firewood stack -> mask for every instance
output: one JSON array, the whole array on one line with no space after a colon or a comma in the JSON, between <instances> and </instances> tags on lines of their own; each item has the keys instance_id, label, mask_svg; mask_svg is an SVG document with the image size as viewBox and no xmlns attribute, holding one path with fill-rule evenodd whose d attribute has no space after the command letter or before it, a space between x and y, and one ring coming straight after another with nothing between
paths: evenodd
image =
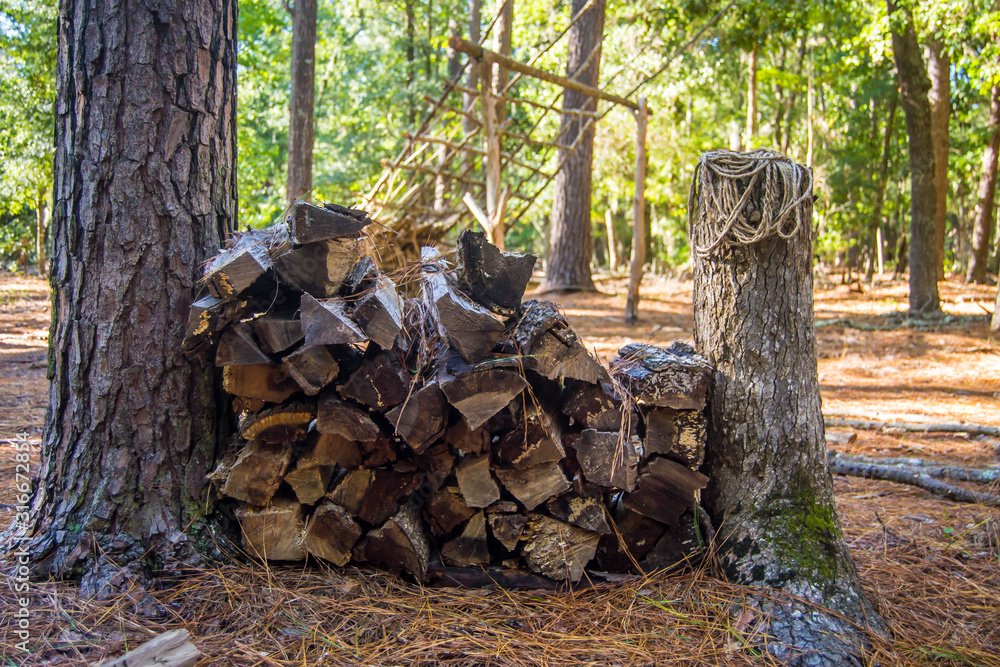
<instances>
[{"instance_id":1,"label":"firewood stack","mask_svg":"<svg viewBox=\"0 0 1000 667\"><path fill-rule=\"evenodd\" d=\"M481 234L466 232L460 236L455 269L435 250L425 247L419 271L404 271L399 286L372 261L361 232L370 221L363 212L331 205L322 208L300 203L293 207L284 226L241 234L208 265L203 282L209 294L192 304L185 352L215 355L239 430L234 451L211 475L223 497L234 500L248 554L277 562L319 558L334 564L371 563L422 581L478 583L581 579L586 569L623 572L672 565L699 547L692 506L708 479L696 471L704 456L704 402L710 367L688 347L625 346L609 372L586 349L553 303L522 300L536 257L498 251Z\"/></svg>"}]
</instances>

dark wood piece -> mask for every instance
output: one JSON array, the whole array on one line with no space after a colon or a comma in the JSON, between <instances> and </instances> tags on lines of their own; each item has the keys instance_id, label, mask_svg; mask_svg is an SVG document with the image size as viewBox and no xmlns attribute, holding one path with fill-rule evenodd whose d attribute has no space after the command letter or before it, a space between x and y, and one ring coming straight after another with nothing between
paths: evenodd
<instances>
[{"instance_id":1,"label":"dark wood piece","mask_svg":"<svg viewBox=\"0 0 1000 667\"><path fill-rule=\"evenodd\" d=\"M603 535L612 532L607 519L607 514L603 498L599 488L589 484L584 496L571 491L547 500L545 507L550 515L560 520Z\"/></svg>"},{"instance_id":2,"label":"dark wood piece","mask_svg":"<svg viewBox=\"0 0 1000 667\"><path fill-rule=\"evenodd\" d=\"M386 413L386 417L394 427L396 432L416 453L420 453L435 440L442 435L447 425L448 413L448 406L444 395L436 382L431 382L414 392L400 405Z\"/></svg>"},{"instance_id":3,"label":"dark wood piece","mask_svg":"<svg viewBox=\"0 0 1000 667\"><path fill-rule=\"evenodd\" d=\"M365 359L362 364L338 390L344 398L351 399L378 411L383 412L400 404L409 396L410 380L400 360L391 353L386 351Z\"/></svg>"},{"instance_id":4,"label":"dark wood piece","mask_svg":"<svg viewBox=\"0 0 1000 667\"><path fill-rule=\"evenodd\" d=\"M560 590L566 586L552 580L552 579L523 570L512 568L465 568L451 567L432 563L429 568L428 585L435 587L462 587L487 589L496 588L507 590ZM586 581L579 586L585 586Z\"/></svg>"},{"instance_id":5,"label":"dark wood piece","mask_svg":"<svg viewBox=\"0 0 1000 667\"><path fill-rule=\"evenodd\" d=\"M256 399L272 403L280 403L287 400L301 389L294 379L290 377L287 371L282 365L272 363L258 365L225 367L223 371L223 387L226 392L232 395L249 399Z\"/></svg>"},{"instance_id":6,"label":"dark wood piece","mask_svg":"<svg viewBox=\"0 0 1000 667\"><path fill-rule=\"evenodd\" d=\"M246 553L262 560L277 561L291 561L302 560L306 555L302 545L302 535L304 528L303 510L300 504L294 500L283 498L275 498L266 507L258 508L245 505L236 509L235 514L242 529L243 547Z\"/></svg>"},{"instance_id":7,"label":"dark wood piece","mask_svg":"<svg viewBox=\"0 0 1000 667\"><path fill-rule=\"evenodd\" d=\"M448 379L441 382L441 388L448 400L463 416L470 430L476 430L505 407L529 385L521 375L513 371L500 369L488 369L486 370Z\"/></svg>"},{"instance_id":8,"label":"dark wood piece","mask_svg":"<svg viewBox=\"0 0 1000 667\"><path fill-rule=\"evenodd\" d=\"M446 487L437 492L428 502L424 510L424 515L433 534L437 536L449 535L460 525L471 518L475 511L467 505L457 487Z\"/></svg>"},{"instance_id":9,"label":"dark wood piece","mask_svg":"<svg viewBox=\"0 0 1000 667\"><path fill-rule=\"evenodd\" d=\"M386 436L381 436L372 441L362 441L358 443L362 458L362 466L371 468L378 467L397 460L397 446L398 438L393 438Z\"/></svg>"},{"instance_id":10,"label":"dark wood piece","mask_svg":"<svg viewBox=\"0 0 1000 667\"><path fill-rule=\"evenodd\" d=\"M353 516L358 516L368 490L372 483L375 473L369 469L359 469L345 471L336 481L327 496L331 501L344 509Z\"/></svg>"},{"instance_id":11,"label":"dark wood piece","mask_svg":"<svg viewBox=\"0 0 1000 667\"><path fill-rule=\"evenodd\" d=\"M668 570L683 564L691 565L696 563L705 548L699 529L692 511L687 511L679 518L677 527L665 533L657 542L654 548L641 563L641 569L645 572L650 573L660 570Z\"/></svg>"},{"instance_id":12,"label":"dark wood piece","mask_svg":"<svg viewBox=\"0 0 1000 667\"><path fill-rule=\"evenodd\" d=\"M706 395L712 371L712 367L705 358L697 354L689 345L678 341L665 348L644 344L633 343L625 346L619 350L619 357L611 362L611 371L627 388L631 395L640 403L679 410L700 410L705 407Z\"/></svg>"},{"instance_id":13,"label":"dark wood piece","mask_svg":"<svg viewBox=\"0 0 1000 667\"><path fill-rule=\"evenodd\" d=\"M243 300L226 301L213 296L205 296L193 303L190 308L188 317L186 334L182 344L182 349L186 355L193 356L200 354L209 348L214 340L217 340L217 334L233 322L237 321L247 312L249 304Z\"/></svg>"},{"instance_id":14,"label":"dark wood piece","mask_svg":"<svg viewBox=\"0 0 1000 667\"><path fill-rule=\"evenodd\" d=\"M506 550L512 552L516 549L519 540L527 523L527 518L524 514L495 512L487 510L490 531L494 538L501 543Z\"/></svg>"},{"instance_id":15,"label":"dark wood piece","mask_svg":"<svg viewBox=\"0 0 1000 667\"><path fill-rule=\"evenodd\" d=\"M696 470L704 462L707 422L703 412L699 410L672 410L668 408L653 408L646 414L646 437L644 441L644 450L646 455L655 454L662 454Z\"/></svg>"},{"instance_id":16,"label":"dark wood piece","mask_svg":"<svg viewBox=\"0 0 1000 667\"><path fill-rule=\"evenodd\" d=\"M215 365L220 367L231 366L239 366L271 363L271 359L261 351L253 337L249 323L243 322L228 326L222 335L216 352Z\"/></svg>"},{"instance_id":17,"label":"dark wood piece","mask_svg":"<svg viewBox=\"0 0 1000 667\"><path fill-rule=\"evenodd\" d=\"M635 487L638 462L638 457L631 439L619 432L602 432L587 428L573 443L577 461L586 480L596 485L630 491Z\"/></svg>"},{"instance_id":18,"label":"dark wood piece","mask_svg":"<svg viewBox=\"0 0 1000 667\"><path fill-rule=\"evenodd\" d=\"M356 304L353 315L355 320L367 336L383 349L391 349L400 330L403 322L402 301L393 282L385 276L378 276L374 285Z\"/></svg>"},{"instance_id":19,"label":"dark wood piece","mask_svg":"<svg viewBox=\"0 0 1000 667\"><path fill-rule=\"evenodd\" d=\"M657 456L652 459L647 467L640 472L636 490L627 496L625 506L648 517L672 527L676 527L678 519L684 511L692 507L695 502L694 494L696 490L704 489L708 482L707 477L667 458Z\"/></svg>"},{"instance_id":20,"label":"dark wood piece","mask_svg":"<svg viewBox=\"0 0 1000 667\"><path fill-rule=\"evenodd\" d=\"M571 425L578 424L587 429L594 429L600 431L620 431L623 425L623 408L620 400L615 397L611 385L606 383L598 385L577 381L572 381L568 383L562 399L562 413L570 418Z\"/></svg>"},{"instance_id":21,"label":"dark wood piece","mask_svg":"<svg viewBox=\"0 0 1000 667\"><path fill-rule=\"evenodd\" d=\"M380 428L374 423L366 410L351 402L345 401L331 392L322 393L318 400L317 423L316 427L319 432L338 436L355 441L373 441L382 435Z\"/></svg>"},{"instance_id":22,"label":"dark wood piece","mask_svg":"<svg viewBox=\"0 0 1000 667\"><path fill-rule=\"evenodd\" d=\"M358 517L369 524L378 525L397 512L400 502L419 486L419 480L416 475L409 473L402 473L392 470L376 469L358 513Z\"/></svg>"},{"instance_id":23,"label":"dark wood piece","mask_svg":"<svg viewBox=\"0 0 1000 667\"><path fill-rule=\"evenodd\" d=\"M208 267L203 281L209 288L214 297L229 301L237 298L271 267L272 263L265 248L259 243L251 242L245 245L238 245L233 249L224 251L215 257Z\"/></svg>"},{"instance_id":24,"label":"dark wood piece","mask_svg":"<svg viewBox=\"0 0 1000 667\"><path fill-rule=\"evenodd\" d=\"M252 441L243 448L229 471L221 491L224 495L241 500L252 505L263 506L267 504L277 491L288 468L291 458L290 449L281 444L273 444L262 441Z\"/></svg>"},{"instance_id":25,"label":"dark wood piece","mask_svg":"<svg viewBox=\"0 0 1000 667\"><path fill-rule=\"evenodd\" d=\"M522 538L523 544L522 551L525 562L531 570L557 580L579 581L587 564L595 555L600 535L540 514L533 514L528 515L528 525Z\"/></svg>"},{"instance_id":26,"label":"dark wood piece","mask_svg":"<svg viewBox=\"0 0 1000 667\"><path fill-rule=\"evenodd\" d=\"M456 476L459 487L467 505L473 508L485 508L500 499L500 491L490 472L490 466L489 455L466 457L456 468Z\"/></svg>"},{"instance_id":27,"label":"dark wood piece","mask_svg":"<svg viewBox=\"0 0 1000 667\"><path fill-rule=\"evenodd\" d=\"M667 526L621 506L614 520L615 530L609 534L603 535L599 543L596 557L598 565L602 570L612 572L625 572L632 571L639 567L640 563L656 546L667 530Z\"/></svg>"},{"instance_id":28,"label":"dark wood piece","mask_svg":"<svg viewBox=\"0 0 1000 667\"><path fill-rule=\"evenodd\" d=\"M485 233L466 230L460 235L457 246L458 258L457 278L460 288L478 303L495 313L508 317L515 316L521 304L521 299L528 284L537 259L534 255L503 252L487 241Z\"/></svg>"},{"instance_id":29,"label":"dark wood piece","mask_svg":"<svg viewBox=\"0 0 1000 667\"><path fill-rule=\"evenodd\" d=\"M480 511L472 515L460 536L446 543L441 550L441 557L446 564L460 567L481 566L488 565L490 561L490 555L487 542L486 523L484 512Z\"/></svg>"},{"instance_id":30,"label":"dark wood piece","mask_svg":"<svg viewBox=\"0 0 1000 667\"><path fill-rule=\"evenodd\" d=\"M351 556L351 551L361 535L361 528L354 522L347 510L332 502L323 502L306 522L304 544L305 549L310 555L327 560L338 566L346 565Z\"/></svg>"},{"instance_id":31,"label":"dark wood piece","mask_svg":"<svg viewBox=\"0 0 1000 667\"><path fill-rule=\"evenodd\" d=\"M299 502L304 505L311 505L324 496L333 471L333 466L312 466L306 467L298 466L293 470L285 474L284 479L292 488Z\"/></svg>"},{"instance_id":32,"label":"dark wood piece","mask_svg":"<svg viewBox=\"0 0 1000 667\"><path fill-rule=\"evenodd\" d=\"M408 572L420 582L426 578L430 556L430 542L417 509L407 505L380 527L370 532L364 543L364 556L369 561L383 566L397 573L404 571Z\"/></svg>"},{"instance_id":33,"label":"dark wood piece","mask_svg":"<svg viewBox=\"0 0 1000 667\"><path fill-rule=\"evenodd\" d=\"M363 249L363 243L355 239L346 238L325 240L307 244L284 252L274 259L274 266L281 280L298 291L307 293L317 298L326 298L336 296Z\"/></svg>"},{"instance_id":34,"label":"dark wood piece","mask_svg":"<svg viewBox=\"0 0 1000 667\"><path fill-rule=\"evenodd\" d=\"M478 454L489 451L492 437L491 433L484 427L471 431L464 419L459 419L445 432L444 440L462 455Z\"/></svg>"},{"instance_id":35,"label":"dark wood piece","mask_svg":"<svg viewBox=\"0 0 1000 667\"><path fill-rule=\"evenodd\" d=\"M363 462L363 456L358 443L338 435L321 433L313 433L310 437L310 443L300 456L296 465L301 468L323 466L338 466L342 468L353 468L360 467Z\"/></svg>"},{"instance_id":36,"label":"dark wood piece","mask_svg":"<svg viewBox=\"0 0 1000 667\"><path fill-rule=\"evenodd\" d=\"M307 395L314 395L335 379L339 371L339 366L325 346L311 346L302 348L284 358L282 363L287 372L291 376Z\"/></svg>"},{"instance_id":37,"label":"dark wood piece","mask_svg":"<svg viewBox=\"0 0 1000 667\"><path fill-rule=\"evenodd\" d=\"M270 315L266 315L255 320L253 324L253 329L262 350L270 354L277 354L286 350L303 339L303 334L300 320Z\"/></svg>"},{"instance_id":38,"label":"dark wood piece","mask_svg":"<svg viewBox=\"0 0 1000 667\"><path fill-rule=\"evenodd\" d=\"M312 405L301 403L293 403L274 407L254 415L249 415L240 425L240 436L247 440L259 439L277 443L288 444L305 438L309 424L315 417L315 410Z\"/></svg>"},{"instance_id":39,"label":"dark wood piece","mask_svg":"<svg viewBox=\"0 0 1000 667\"><path fill-rule=\"evenodd\" d=\"M537 406L530 405L518 422L518 426L505 436L501 437L495 450L497 458L505 464L518 468L530 468L547 462L560 461L565 457L565 451L561 443L562 437L557 420L551 417Z\"/></svg>"},{"instance_id":40,"label":"dark wood piece","mask_svg":"<svg viewBox=\"0 0 1000 667\"><path fill-rule=\"evenodd\" d=\"M497 469L496 473L504 487L530 511L548 499L569 489L570 484L559 464L555 462L551 462L525 469Z\"/></svg>"},{"instance_id":41,"label":"dark wood piece","mask_svg":"<svg viewBox=\"0 0 1000 667\"><path fill-rule=\"evenodd\" d=\"M584 347L564 317L553 303L532 300L524 304L512 340L514 351L523 356L524 367L537 372L547 378L559 381L569 378L595 384L611 381L607 371Z\"/></svg>"},{"instance_id":42,"label":"dark wood piece","mask_svg":"<svg viewBox=\"0 0 1000 667\"><path fill-rule=\"evenodd\" d=\"M304 202L296 202L292 207L287 217L287 222L291 239L295 244L305 244L329 239L349 237L355 240L371 221L366 212L331 204L321 208Z\"/></svg>"},{"instance_id":43,"label":"dark wood piece","mask_svg":"<svg viewBox=\"0 0 1000 667\"><path fill-rule=\"evenodd\" d=\"M329 345L344 345L364 342L368 338L348 314L345 302L342 298L317 299L307 293L301 296L300 310L301 324L306 346Z\"/></svg>"}]
</instances>

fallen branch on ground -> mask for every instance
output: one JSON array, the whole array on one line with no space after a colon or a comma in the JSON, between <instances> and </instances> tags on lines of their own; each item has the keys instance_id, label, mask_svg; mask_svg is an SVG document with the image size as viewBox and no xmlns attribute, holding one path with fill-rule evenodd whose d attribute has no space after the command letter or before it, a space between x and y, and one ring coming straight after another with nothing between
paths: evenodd
<instances>
[{"instance_id":1,"label":"fallen branch on ground","mask_svg":"<svg viewBox=\"0 0 1000 667\"><path fill-rule=\"evenodd\" d=\"M988 484L1000 480L1000 466L989 466L978 468L944 465L932 460L910 457L881 457L853 456L831 451L830 455L835 456L842 461L860 465L870 465L887 466L912 470L940 479L947 479L984 484Z\"/></svg>"},{"instance_id":2,"label":"fallen branch on ground","mask_svg":"<svg viewBox=\"0 0 1000 667\"><path fill-rule=\"evenodd\" d=\"M839 427L869 430L895 429L903 431L936 433L940 432L955 433L966 433L972 435L985 435L1000 437L1000 428L991 426L969 423L933 423L891 422L868 420L825 417L825 423L827 427Z\"/></svg>"},{"instance_id":3,"label":"fallen branch on ground","mask_svg":"<svg viewBox=\"0 0 1000 667\"><path fill-rule=\"evenodd\" d=\"M829 451L828 457L831 474L842 475L889 481L915 486L957 502L976 503L1000 507L1000 495L975 491L945 483L933 477L924 470L897 466L861 462L835 452Z\"/></svg>"}]
</instances>

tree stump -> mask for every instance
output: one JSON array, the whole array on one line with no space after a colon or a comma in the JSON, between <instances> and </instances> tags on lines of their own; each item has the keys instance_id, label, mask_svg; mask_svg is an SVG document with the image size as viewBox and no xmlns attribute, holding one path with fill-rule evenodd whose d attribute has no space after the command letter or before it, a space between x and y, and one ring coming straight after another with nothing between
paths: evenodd
<instances>
[{"instance_id":1,"label":"tree stump","mask_svg":"<svg viewBox=\"0 0 1000 667\"><path fill-rule=\"evenodd\" d=\"M719 151L702 156L691 191L690 230L694 259L694 336L698 349L714 366L708 412L708 430L704 470L711 480L701 497L722 538L718 551L727 577L738 583L777 588L839 614L827 614L812 606L758 599L756 603L771 617L768 650L791 665L861 665L864 637L850 621L879 630L883 627L864 595L834 507L832 479L828 470L818 381L813 302L812 257L812 187L810 171L769 150L746 153Z\"/></svg>"}]
</instances>

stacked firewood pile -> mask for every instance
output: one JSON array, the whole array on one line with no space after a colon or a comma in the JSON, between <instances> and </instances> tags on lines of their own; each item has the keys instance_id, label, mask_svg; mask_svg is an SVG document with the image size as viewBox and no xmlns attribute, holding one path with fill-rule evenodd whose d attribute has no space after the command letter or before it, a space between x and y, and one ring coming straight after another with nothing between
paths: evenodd
<instances>
[{"instance_id":1,"label":"stacked firewood pile","mask_svg":"<svg viewBox=\"0 0 1000 667\"><path fill-rule=\"evenodd\" d=\"M698 532L691 508L708 479L696 471L705 451L704 403L710 368L689 346L627 345L608 371L587 351L553 303L522 300L536 257L498 251L480 234L466 232L460 237L454 269L436 250L425 247L420 265L390 276L377 269L361 232L370 221L363 212L331 205L322 208L300 203L292 209L284 226L241 234L207 266L203 282L208 294L192 304L185 352L212 355L231 399L238 432L233 452L212 475L222 496L234 503L247 553L267 560L292 561L313 557L338 565L369 562L423 581L516 583L540 578L578 582L585 570L622 572L672 565L698 548Z\"/></svg>"}]
</instances>

